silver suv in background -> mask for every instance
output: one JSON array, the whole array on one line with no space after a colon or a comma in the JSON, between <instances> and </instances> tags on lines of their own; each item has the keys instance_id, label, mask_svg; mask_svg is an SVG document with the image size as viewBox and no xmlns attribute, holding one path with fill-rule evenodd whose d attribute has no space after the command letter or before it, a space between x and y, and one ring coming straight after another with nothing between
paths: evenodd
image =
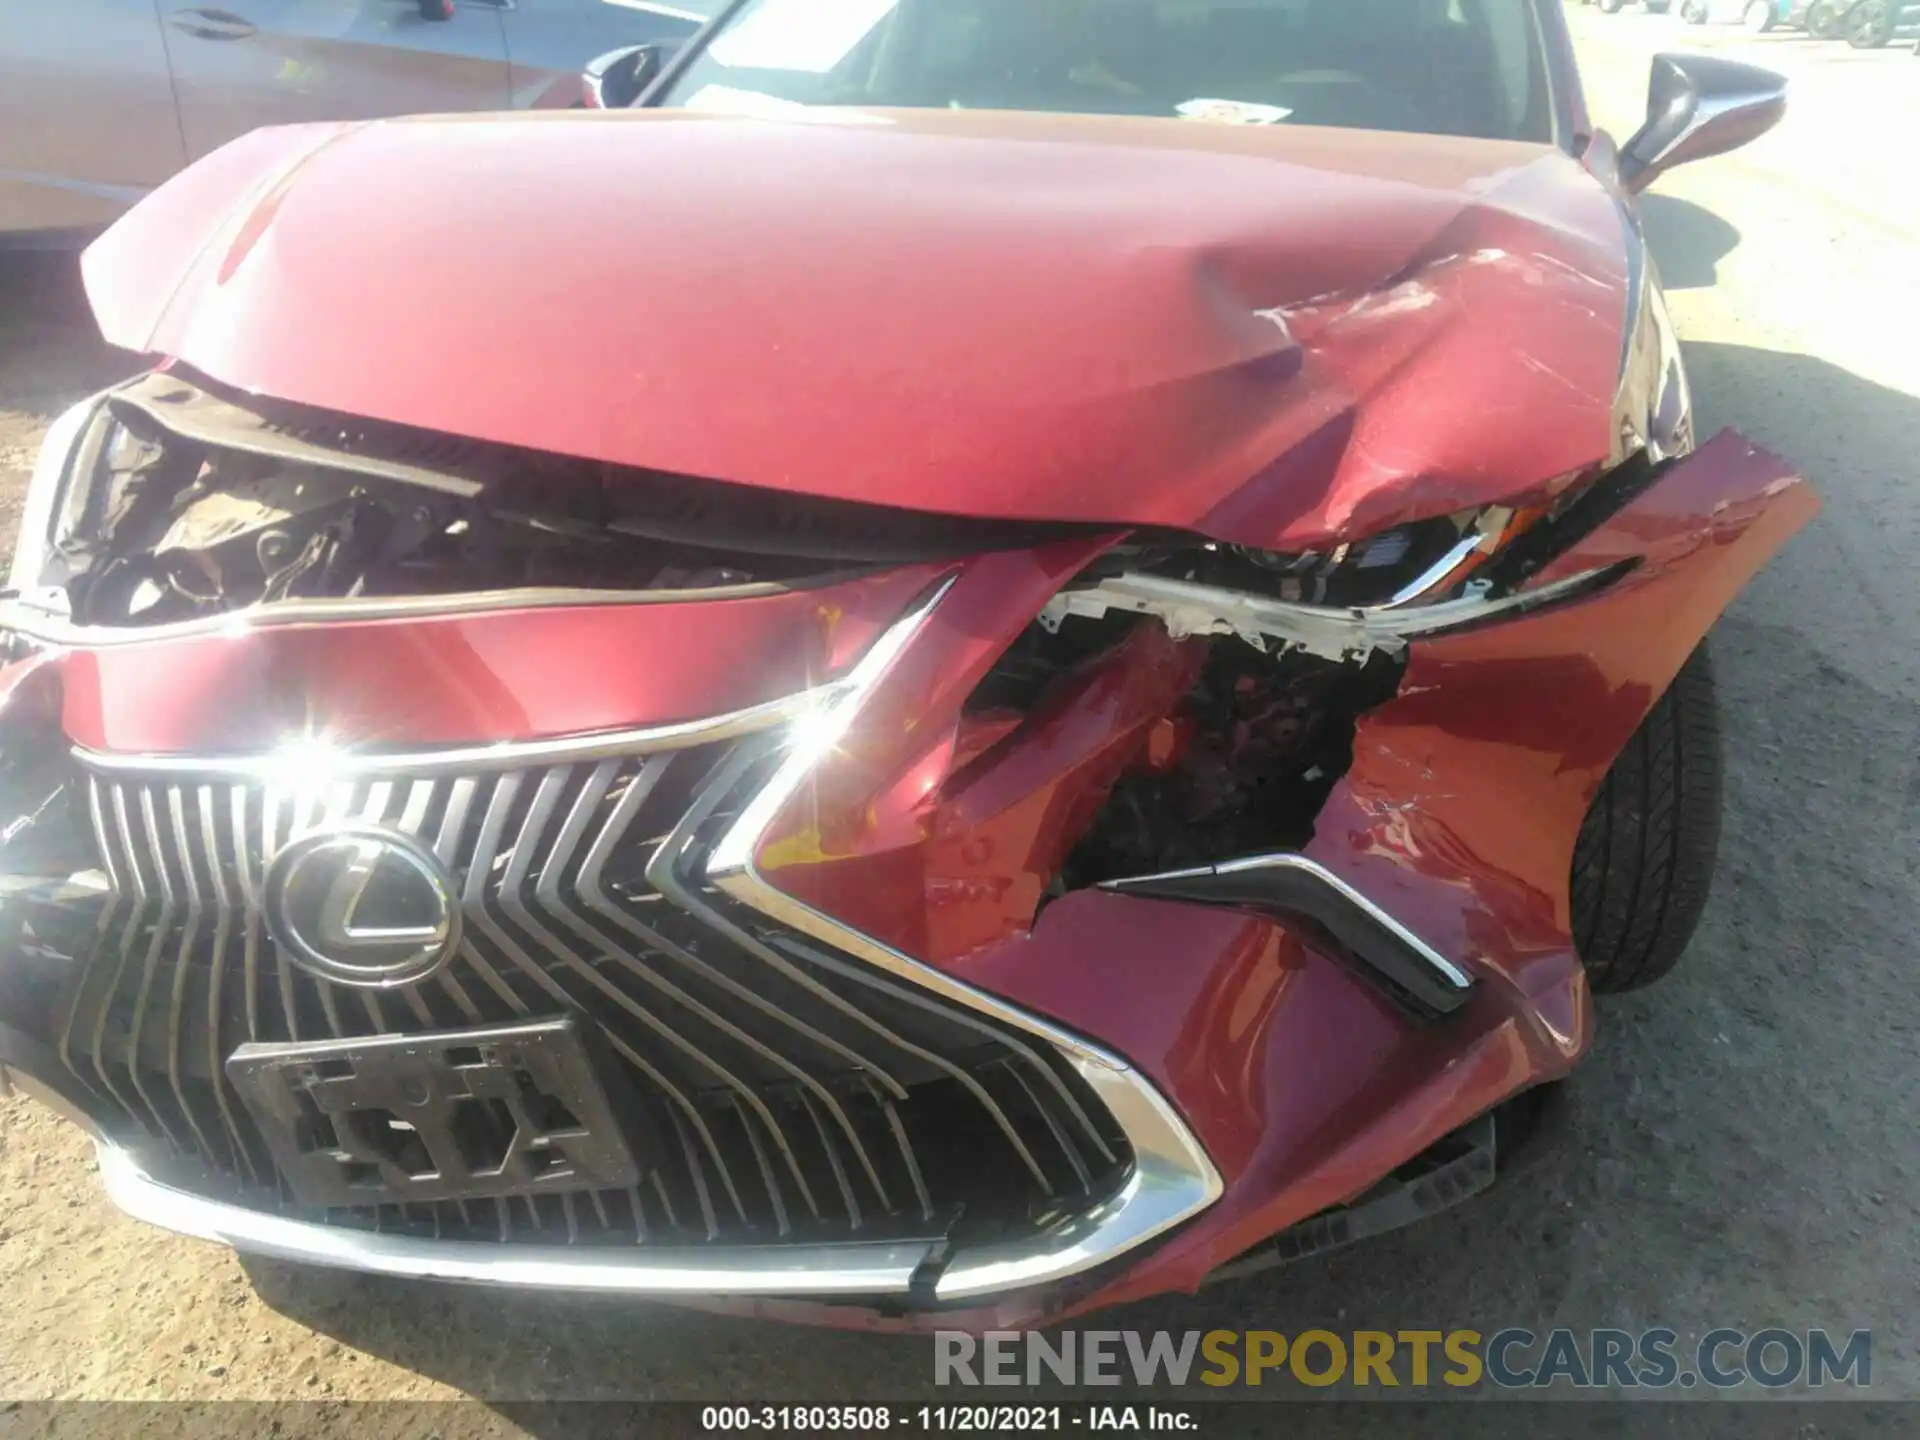
<instances>
[{"instance_id":1,"label":"silver suv in background","mask_svg":"<svg viewBox=\"0 0 1920 1440\"><path fill-rule=\"evenodd\" d=\"M172 0L0 0L0 241L61 245L98 229L188 163L257 126L426 112L500 110L529 104L560 77L578 72L593 56L623 45L681 43L697 29L719 0L227 0L218 5Z\"/></svg>"}]
</instances>

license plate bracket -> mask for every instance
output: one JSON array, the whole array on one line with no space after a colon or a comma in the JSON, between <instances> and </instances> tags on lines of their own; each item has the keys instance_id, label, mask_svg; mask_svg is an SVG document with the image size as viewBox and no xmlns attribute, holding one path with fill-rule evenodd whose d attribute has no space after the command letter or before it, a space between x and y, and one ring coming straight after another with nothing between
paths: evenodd
<instances>
[{"instance_id":1,"label":"license plate bracket","mask_svg":"<svg viewBox=\"0 0 1920 1440\"><path fill-rule=\"evenodd\" d=\"M644 1158L653 1151L644 1107L597 1040L570 1015L509 1025L424 1034L376 1036L304 1043L240 1045L226 1061L226 1073L258 1125L298 1202L319 1207L422 1203L632 1187L647 1177Z\"/></svg>"}]
</instances>

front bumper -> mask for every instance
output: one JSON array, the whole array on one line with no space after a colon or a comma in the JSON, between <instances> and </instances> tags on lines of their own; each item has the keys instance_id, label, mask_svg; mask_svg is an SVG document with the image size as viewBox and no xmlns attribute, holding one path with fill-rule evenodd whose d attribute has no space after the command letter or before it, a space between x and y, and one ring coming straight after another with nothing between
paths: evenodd
<instances>
[{"instance_id":1,"label":"front bumper","mask_svg":"<svg viewBox=\"0 0 1920 1440\"><path fill-rule=\"evenodd\" d=\"M940 577L902 614L859 639L873 582L861 581L726 617L774 650L849 657L796 695L765 673L743 709L713 719L587 730L564 716L569 704L604 705L598 686L558 688L550 652L508 645L491 677L503 703L534 694L560 716L555 737L401 750L312 725L316 713L367 719L326 676L306 669L310 718L294 738L209 757L205 725L233 722L187 686L176 707L124 704L130 684L151 691L157 645L175 674L276 672L315 632L264 625L243 641L205 630L40 653L8 673L19 731L59 697L59 735L40 765L63 768L91 818L93 884L14 884L11 964L0 969L0 1001L38 1030L3 1060L59 1094L98 1135L112 1194L140 1217L249 1250L384 1273L632 1294L845 1297L879 1308L950 1305L990 1292L1051 1286L1108 1263L1201 1210L1219 1195L1218 1173L1155 1087L1111 1052L828 922L784 925L756 862L760 840L953 587ZM280 1043L517 1019L583 1013L667 1138L645 1197L582 1186L497 1200L498 1243L478 1243L472 1195L408 1197L320 1213L279 1157L270 1117L246 1113L232 1076L236 1041ZM267 921L267 859L294 838L345 821L415 834L461 881L465 932L446 972L371 991L297 974ZM967 1125L1005 1137L992 1163L1028 1167L1037 1195L1010 1186L1012 1213L990 1231L964 1223L989 1190L945 1187L944 1128L978 1146ZM665 636L734 606L638 606L622 620ZM562 608L466 618L466 638L495 623L549 629L606 617ZM335 1115L320 1164L377 1160ZM401 1113L437 1158L443 1134L428 1107ZM333 669L357 674L364 657L335 630ZM84 908L63 951L51 919ZM251 710L256 739L276 734L275 720ZM431 708L423 727L444 739L445 710ZM444 643L443 621L416 626Z\"/></svg>"},{"instance_id":2,"label":"front bumper","mask_svg":"<svg viewBox=\"0 0 1920 1440\"><path fill-rule=\"evenodd\" d=\"M913 805L940 774L954 716L981 673L1089 556L1078 543L773 600L512 611L141 636L100 643L66 634L35 663L58 671L59 735L159 798L140 835L166 833L170 797L221 782L274 783L288 737L324 732L334 754L367 761L366 784L421 784L403 756L442 751L450 774L502 764L503 733L526 745L532 717L563 763L591 768L636 753L632 735L688 725L672 677L605 663L584 675L556 640L583 636L606 657L685 652L732 634L765 656L806 656L806 700L791 702L791 659L744 683L726 666L729 702L784 726L782 748L701 855L697 903L744 905L835 963L1037 1051L1124 1142L1113 1183L1018 1235L951 1245L945 1231L817 1241L795 1231L759 1245L725 1237L674 1250L437 1238L297 1219L209 1192L59 1054L59 1006L26 995L59 961L9 927L13 950L0 958L0 1062L95 1129L114 1200L153 1223L279 1257L412 1277L735 1301L774 1314L872 1324L1020 1324L1198 1282L1263 1239L1364 1191L1395 1167L1517 1092L1566 1073L1589 1040L1592 1020L1568 929L1566 879L1574 832L1610 761L1733 594L1814 509L1810 491L1772 458L1726 436L1681 463L1534 582L1635 562L1614 585L1571 602L1415 645L1400 696L1362 719L1352 767L1327 804L1304 858L1476 981L1469 1001L1437 1023L1388 1002L1304 931L1259 915L1102 890L1069 893L1034 918L1023 893L1034 833L1003 819L1019 807L1067 810L1087 739L1140 723L1106 691L1002 764L1014 802L980 820L969 846L915 830ZM43 704L45 685L10 674L8 717ZM1156 656L1143 650L1131 698L1150 712ZM391 664L410 655L419 684L394 687ZM158 905L161 874L185 878L160 860L142 894ZM610 688L627 738L608 740ZM165 964L138 950L133 971Z\"/></svg>"},{"instance_id":3,"label":"front bumper","mask_svg":"<svg viewBox=\"0 0 1920 1440\"><path fill-rule=\"evenodd\" d=\"M112 1202L132 1218L193 1238L220 1243L246 1254L396 1277L559 1291L678 1298L712 1295L850 1297L871 1301L911 1295L916 1281L939 1258L939 1246L931 1241L854 1243L837 1245L716 1247L679 1257L595 1253L565 1246L503 1246L369 1233L298 1220L218 1199L153 1177L138 1147L108 1136L70 1093L49 1088L21 1063L35 1048L17 1033L0 1026L0 1055L13 1054L11 1065L0 1059L0 1082L46 1104L94 1136L103 1186Z\"/></svg>"}]
</instances>

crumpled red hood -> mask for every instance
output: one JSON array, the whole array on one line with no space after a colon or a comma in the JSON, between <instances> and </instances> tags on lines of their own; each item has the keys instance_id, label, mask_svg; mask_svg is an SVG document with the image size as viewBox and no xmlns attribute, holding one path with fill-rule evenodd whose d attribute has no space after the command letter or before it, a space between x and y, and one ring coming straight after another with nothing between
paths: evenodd
<instances>
[{"instance_id":1,"label":"crumpled red hood","mask_svg":"<svg viewBox=\"0 0 1920 1440\"><path fill-rule=\"evenodd\" d=\"M85 254L87 289L110 342L168 356L246 391L485 439L788 491L967 515L1158 524L1286 550L1518 494L1606 457L1623 345L1625 236L1614 202L1574 159L1547 147L1405 135L1146 120L967 113L813 111L791 122L654 111L438 118L258 131L198 163L138 206Z\"/></svg>"}]
</instances>

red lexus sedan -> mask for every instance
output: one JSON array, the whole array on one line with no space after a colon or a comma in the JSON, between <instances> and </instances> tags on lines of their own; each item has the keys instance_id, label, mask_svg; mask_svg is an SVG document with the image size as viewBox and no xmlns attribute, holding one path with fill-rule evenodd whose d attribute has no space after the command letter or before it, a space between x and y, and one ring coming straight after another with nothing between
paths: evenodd
<instances>
[{"instance_id":1,"label":"red lexus sedan","mask_svg":"<svg viewBox=\"0 0 1920 1440\"><path fill-rule=\"evenodd\" d=\"M1719 741L1705 636L1726 604L1817 507L1793 469L1731 433L1702 442L1634 197L1666 169L1754 138L1784 111L1777 76L1703 55L1658 58L1645 128L1621 145L1593 128L1553 0L741 0L666 65L643 51L595 71L646 87L632 107L265 129L225 146L150 196L85 254L86 285L105 336L157 364L60 419L35 474L5 612L0 1063L97 1135L106 1186L133 1215L254 1252L393 1275L687 1299L851 1325L1026 1324L1295 1257L1440 1209L1493 1181L1541 1087L1568 1074L1593 1036L1592 996L1656 979L1684 950L1711 881L1719 813Z\"/></svg>"}]
</instances>

